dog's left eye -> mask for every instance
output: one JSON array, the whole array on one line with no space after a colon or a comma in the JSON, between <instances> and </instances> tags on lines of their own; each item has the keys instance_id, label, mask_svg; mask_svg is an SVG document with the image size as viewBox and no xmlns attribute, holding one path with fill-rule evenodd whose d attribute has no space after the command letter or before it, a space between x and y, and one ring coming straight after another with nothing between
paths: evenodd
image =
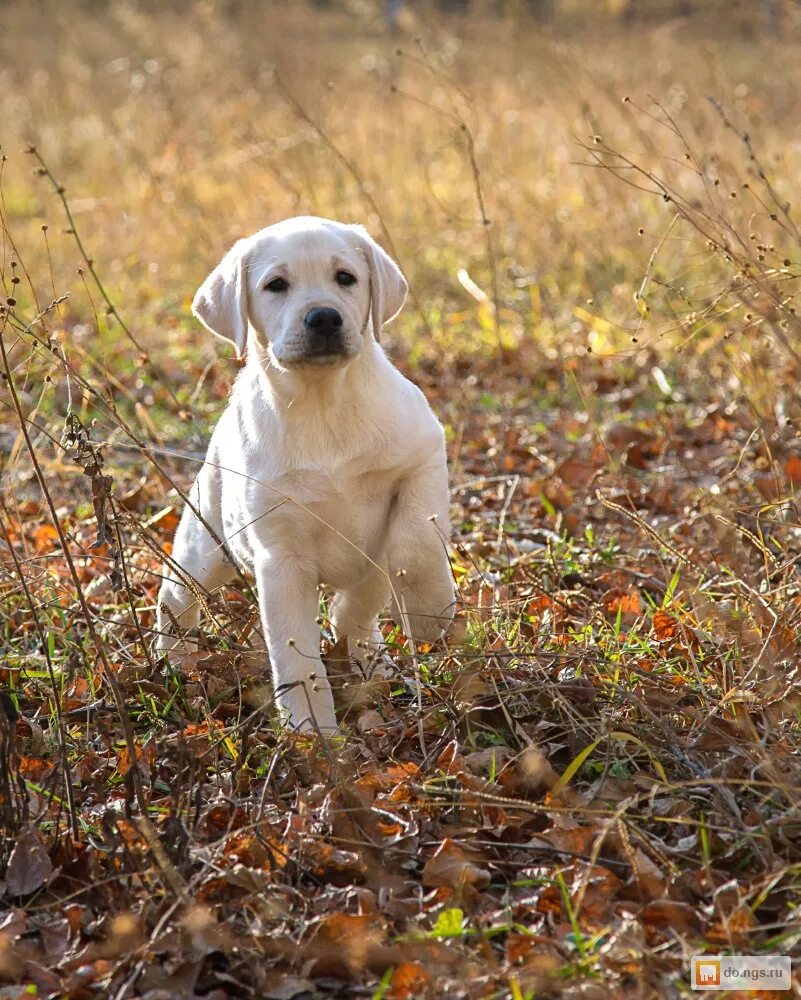
<instances>
[{"instance_id":1,"label":"dog's left eye","mask_svg":"<svg viewBox=\"0 0 801 1000\"><path fill-rule=\"evenodd\" d=\"M346 287L354 285L357 281L356 276L345 270L340 269L336 272L335 279L340 286Z\"/></svg>"}]
</instances>

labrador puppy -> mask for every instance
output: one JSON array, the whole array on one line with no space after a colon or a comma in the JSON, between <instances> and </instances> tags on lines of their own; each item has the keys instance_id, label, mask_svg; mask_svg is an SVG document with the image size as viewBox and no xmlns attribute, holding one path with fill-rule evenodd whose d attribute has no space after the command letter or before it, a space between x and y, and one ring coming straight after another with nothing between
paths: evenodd
<instances>
[{"instance_id":1,"label":"labrador puppy","mask_svg":"<svg viewBox=\"0 0 801 1000\"><path fill-rule=\"evenodd\" d=\"M187 633L198 626L203 592L223 587L241 570L255 576L262 625L272 671L276 703L287 725L300 730L337 731L333 697L320 654L319 589L323 584L335 592L330 607L333 629L359 648L381 648L377 617L391 600L395 620L415 642L436 641L452 619L455 595L447 551L449 491L443 431L420 390L395 370L379 344L382 327L401 310L408 286L396 263L361 228L310 216L285 220L236 243L199 288L192 311L211 332L234 343L246 361L216 429L176 533L172 568L166 568L158 604L158 647L165 652L192 643Z\"/></svg>"}]
</instances>

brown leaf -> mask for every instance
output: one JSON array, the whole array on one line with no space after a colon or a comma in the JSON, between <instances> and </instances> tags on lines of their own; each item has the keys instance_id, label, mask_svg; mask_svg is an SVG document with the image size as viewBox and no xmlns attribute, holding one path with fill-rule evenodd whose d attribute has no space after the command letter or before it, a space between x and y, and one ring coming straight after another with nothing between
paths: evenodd
<instances>
[{"instance_id":1,"label":"brown leaf","mask_svg":"<svg viewBox=\"0 0 801 1000\"><path fill-rule=\"evenodd\" d=\"M637 444L641 446L649 444L653 441L653 434L629 423L615 422L607 429L606 436L609 445L622 449Z\"/></svg>"},{"instance_id":2,"label":"brown leaf","mask_svg":"<svg viewBox=\"0 0 801 1000\"><path fill-rule=\"evenodd\" d=\"M49 965L57 965L68 949L71 935L71 929L69 921L64 917L45 924L40 928L40 939L43 951Z\"/></svg>"},{"instance_id":3,"label":"brown leaf","mask_svg":"<svg viewBox=\"0 0 801 1000\"><path fill-rule=\"evenodd\" d=\"M778 480L775 474L757 474L754 478L754 484L761 497L768 502L772 502L778 499L782 495L783 489L783 484Z\"/></svg>"},{"instance_id":4,"label":"brown leaf","mask_svg":"<svg viewBox=\"0 0 801 1000\"><path fill-rule=\"evenodd\" d=\"M155 482L150 476L143 476L136 487L124 495L118 498L118 503L127 510L139 513L144 513L148 504L156 493Z\"/></svg>"},{"instance_id":5,"label":"brown leaf","mask_svg":"<svg viewBox=\"0 0 801 1000\"><path fill-rule=\"evenodd\" d=\"M27 830L20 835L11 854L6 874L7 894L21 896L31 894L45 884L53 869L51 859L35 831Z\"/></svg>"},{"instance_id":6,"label":"brown leaf","mask_svg":"<svg viewBox=\"0 0 801 1000\"><path fill-rule=\"evenodd\" d=\"M349 650L348 635L341 635L329 650L323 653L322 660L326 667L328 678L349 678L353 672Z\"/></svg>"},{"instance_id":7,"label":"brown leaf","mask_svg":"<svg viewBox=\"0 0 801 1000\"><path fill-rule=\"evenodd\" d=\"M384 728L386 723L379 713L373 709L369 709L362 712L357 721L357 728L361 734Z\"/></svg>"},{"instance_id":8,"label":"brown leaf","mask_svg":"<svg viewBox=\"0 0 801 1000\"><path fill-rule=\"evenodd\" d=\"M219 720L211 720L200 723L187 725L179 734L179 740L189 752L199 757L207 753L213 741L221 739L223 727Z\"/></svg>"},{"instance_id":9,"label":"brown leaf","mask_svg":"<svg viewBox=\"0 0 801 1000\"><path fill-rule=\"evenodd\" d=\"M454 888L458 886L470 885L480 889L486 887L491 881L490 873L474 863L474 859L464 847L447 837L426 864L423 871L423 885L427 887L443 887Z\"/></svg>"},{"instance_id":10,"label":"brown leaf","mask_svg":"<svg viewBox=\"0 0 801 1000\"><path fill-rule=\"evenodd\" d=\"M645 898L660 898L665 890L665 878L664 874L651 858L639 848L635 848L629 858L636 880Z\"/></svg>"},{"instance_id":11,"label":"brown leaf","mask_svg":"<svg viewBox=\"0 0 801 1000\"><path fill-rule=\"evenodd\" d=\"M370 953L383 941L385 934L385 921L374 914L360 914L334 913L321 920L313 937L308 946L308 953L316 959L311 971L312 976L333 972L338 969L347 975L350 971L364 968L369 962Z\"/></svg>"},{"instance_id":12,"label":"brown leaf","mask_svg":"<svg viewBox=\"0 0 801 1000\"><path fill-rule=\"evenodd\" d=\"M666 898L652 900L644 906L641 913L642 920L647 926L666 927L680 934L688 935L697 933L700 927L700 917L696 908L687 903Z\"/></svg>"},{"instance_id":13,"label":"brown leaf","mask_svg":"<svg viewBox=\"0 0 801 1000\"><path fill-rule=\"evenodd\" d=\"M543 786L550 789L558 782L558 776L539 747L530 746L501 769L497 780L504 790L505 795L525 797L534 793Z\"/></svg>"},{"instance_id":14,"label":"brown leaf","mask_svg":"<svg viewBox=\"0 0 801 1000\"><path fill-rule=\"evenodd\" d=\"M313 860L313 866L315 874L324 880L339 883L343 881L359 880L365 877L367 870L363 857L359 852L338 849L327 843L317 843L308 847L308 852Z\"/></svg>"},{"instance_id":15,"label":"brown leaf","mask_svg":"<svg viewBox=\"0 0 801 1000\"><path fill-rule=\"evenodd\" d=\"M307 979L284 973L279 973L261 988L261 994L264 1000L291 1000L313 994L315 990L314 983Z\"/></svg>"},{"instance_id":16,"label":"brown leaf","mask_svg":"<svg viewBox=\"0 0 801 1000\"><path fill-rule=\"evenodd\" d=\"M517 964L529 954L537 943L537 937L528 933L511 933L506 936L504 947L507 962L511 965Z\"/></svg>"},{"instance_id":17,"label":"brown leaf","mask_svg":"<svg viewBox=\"0 0 801 1000\"><path fill-rule=\"evenodd\" d=\"M355 781L356 786L360 791L373 795L379 792L388 792L399 786L406 787L407 780L416 776L419 771L419 766L411 761L401 763L393 763L383 770L371 769Z\"/></svg>"},{"instance_id":18,"label":"brown leaf","mask_svg":"<svg viewBox=\"0 0 801 1000\"><path fill-rule=\"evenodd\" d=\"M555 471L565 484L574 488L585 488L590 484L598 471L598 467L594 464L577 458L570 458L560 464Z\"/></svg>"},{"instance_id":19,"label":"brown leaf","mask_svg":"<svg viewBox=\"0 0 801 1000\"><path fill-rule=\"evenodd\" d=\"M707 931L707 938L710 942L734 945L741 945L749 941L751 932L756 922L754 917L749 908L743 905L736 908L731 914L723 915L721 919L712 924Z\"/></svg>"},{"instance_id":20,"label":"brown leaf","mask_svg":"<svg viewBox=\"0 0 801 1000\"><path fill-rule=\"evenodd\" d=\"M595 841L601 832L598 827L590 826L580 826L576 825L568 828L554 828L536 834L531 843L542 841L570 855L591 855Z\"/></svg>"}]
</instances>

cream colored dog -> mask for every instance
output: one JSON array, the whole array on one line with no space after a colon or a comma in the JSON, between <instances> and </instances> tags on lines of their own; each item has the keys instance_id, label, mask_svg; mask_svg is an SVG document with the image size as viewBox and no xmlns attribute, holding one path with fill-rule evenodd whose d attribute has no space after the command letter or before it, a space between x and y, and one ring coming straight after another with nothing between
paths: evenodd
<instances>
[{"instance_id":1,"label":"cream colored dog","mask_svg":"<svg viewBox=\"0 0 801 1000\"><path fill-rule=\"evenodd\" d=\"M200 608L188 576L207 592L226 585L239 567L255 576L262 624L272 668L276 702L289 726L335 732L334 700L320 655L319 586L332 587L331 619L337 635L347 634L359 646L381 646L376 617L391 599L395 619L413 640L431 642L441 635L453 616L454 591L446 547L449 531L447 467L443 431L422 393L393 367L378 342L382 326L401 310L408 284L393 260L359 227L312 217L289 219L236 243L198 290L192 311L212 332L233 342L246 362L215 432L176 533L173 555L180 572L167 569L159 597L159 649L186 648L187 632L199 624Z\"/></svg>"}]
</instances>

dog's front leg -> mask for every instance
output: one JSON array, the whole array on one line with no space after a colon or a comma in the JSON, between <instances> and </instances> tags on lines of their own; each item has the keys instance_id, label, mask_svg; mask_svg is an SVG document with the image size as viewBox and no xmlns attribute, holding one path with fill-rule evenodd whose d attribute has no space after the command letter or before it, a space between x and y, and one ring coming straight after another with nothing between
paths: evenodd
<instances>
[{"instance_id":1,"label":"dog's front leg","mask_svg":"<svg viewBox=\"0 0 801 1000\"><path fill-rule=\"evenodd\" d=\"M197 648L197 640L185 636L188 631L196 628L200 624L202 595L218 590L228 584L235 575L235 568L220 542L222 528L214 499L219 496L219 489L212 475L202 472L190 495L192 503L184 508L174 541L171 566L166 567L157 605L157 650L168 653L173 650L184 652ZM218 539L213 536L208 529L207 523L218 533ZM200 511L206 523L197 516L191 505Z\"/></svg>"},{"instance_id":2,"label":"dog's front leg","mask_svg":"<svg viewBox=\"0 0 801 1000\"><path fill-rule=\"evenodd\" d=\"M337 730L332 693L320 655L320 631L317 621L319 606L317 573L314 566L294 554L266 550L255 566L261 619L271 661L276 704L285 721L291 728L303 731L318 731L329 735Z\"/></svg>"},{"instance_id":3,"label":"dog's front leg","mask_svg":"<svg viewBox=\"0 0 801 1000\"><path fill-rule=\"evenodd\" d=\"M455 595L447 548L450 531L448 507L449 499L447 472L443 457L443 462L424 468L402 483L395 499L388 539L388 561L390 581L393 589L393 611L396 622L417 642L432 642L439 638L450 623L454 615Z\"/></svg>"}]
</instances>

